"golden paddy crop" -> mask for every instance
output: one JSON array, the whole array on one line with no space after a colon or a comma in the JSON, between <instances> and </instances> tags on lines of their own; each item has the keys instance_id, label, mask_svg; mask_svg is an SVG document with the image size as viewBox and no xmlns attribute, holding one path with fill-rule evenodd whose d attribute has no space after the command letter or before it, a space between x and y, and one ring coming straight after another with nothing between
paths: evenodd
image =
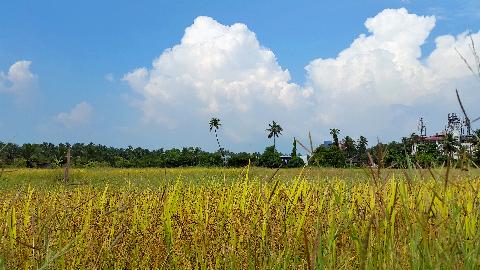
<instances>
[{"instance_id":1,"label":"golden paddy crop","mask_svg":"<svg viewBox=\"0 0 480 270\"><path fill-rule=\"evenodd\" d=\"M16 177L21 184L12 188L4 187L0 197L0 269L102 269L348 269L480 269L480 241L478 232L480 189L480 179L476 176L454 176L448 185L434 175L413 175L405 177L403 171L394 171L377 178L361 177L362 172L318 171L282 170L272 178L272 172L246 168L243 170L201 169L151 170L105 170L98 182L87 182L93 171L74 170L73 175L80 182L76 184L35 185L35 176L42 181L57 181L50 171L19 171L6 176L2 181L11 183Z\"/></svg>"}]
</instances>

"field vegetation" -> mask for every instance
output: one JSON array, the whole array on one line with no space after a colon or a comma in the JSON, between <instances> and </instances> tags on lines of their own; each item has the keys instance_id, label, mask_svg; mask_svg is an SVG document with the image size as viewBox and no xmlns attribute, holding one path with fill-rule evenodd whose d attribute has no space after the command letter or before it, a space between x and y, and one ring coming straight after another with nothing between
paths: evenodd
<instances>
[{"instance_id":1,"label":"field vegetation","mask_svg":"<svg viewBox=\"0 0 480 270\"><path fill-rule=\"evenodd\" d=\"M480 207L480 170L463 171L452 169L447 183L445 177L446 169L439 168L427 170L321 169L267 169L247 166L239 169L215 168L138 169L73 169L68 184L61 181L63 175L61 169L21 169L2 173L1 179L0 269L292 269L478 269L480 265L480 241L478 229Z\"/></svg>"}]
</instances>

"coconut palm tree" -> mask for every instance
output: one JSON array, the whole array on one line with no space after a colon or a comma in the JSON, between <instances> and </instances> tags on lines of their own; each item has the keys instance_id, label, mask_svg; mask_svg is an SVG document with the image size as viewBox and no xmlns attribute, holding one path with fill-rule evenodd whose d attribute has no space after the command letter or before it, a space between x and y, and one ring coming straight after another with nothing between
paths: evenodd
<instances>
[{"instance_id":1,"label":"coconut palm tree","mask_svg":"<svg viewBox=\"0 0 480 270\"><path fill-rule=\"evenodd\" d=\"M335 145L338 147L339 147L339 142L338 135L340 131L339 129L333 128L334 129L330 129L330 134L331 134L333 138L334 144Z\"/></svg>"},{"instance_id":2,"label":"coconut palm tree","mask_svg":"<svg viewBox=\"0 0 480 270\"><path fill-rule=\"evenodd\" d=\"M268 138L272 138L273 136L274 143L273 145L275 150L276 141L275 140L276 137L280 137L278 136L283 134L280 133L283 131L283 128L278 124L274 121L273 120L271 124L269 124L269 128L265 130L269 132L268 137Z\"/></svg>"},{"instance_id":3,"label":"coconut palm tree","mask_svg":"<svg viewBox=\"0 0 480 270\"><path fill-rule=\"evenodd\" d=\"M220 119L214 117L210 120L209 124L210 128L210 133L213 130L215 134L215 135L219 150L221 153L223 158L223 154L221 146L219 140L218 136L217 131L221 125L220 120Z\"/></svg>"}]
</instances>

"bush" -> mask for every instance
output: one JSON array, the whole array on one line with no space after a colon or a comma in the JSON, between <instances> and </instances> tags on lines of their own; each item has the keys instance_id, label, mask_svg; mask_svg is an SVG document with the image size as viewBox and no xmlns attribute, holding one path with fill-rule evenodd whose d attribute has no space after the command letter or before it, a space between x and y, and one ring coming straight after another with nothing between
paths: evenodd
<instances>
[{"instance_id":1,"label":"bush","mask_svg":"<svg viewBox=\"0 0 480 270\"><path fill-rule=\"evenodd\" d=\"M92 161L88 162L85 166L85 168L96 168L111 167L109 163L104 161L101 162L97 161Z\"/></svg>"},{"instance_id":2,"label":"bush","mask_svg":"<svg viewBox=\"0 0 480 270\"><path fill-rule=\"evenodd\" d=\"M345 167L346 163L346 158L342 150L336 146L332 146L328 147L321 146L316 149L315 150L310 164L323 167L331 167L340 168Z\"/></svg>"},{"instance_id":3,"label":"bush","mask_svg":"<svg viewBox=\"0 0 480 270\"><path fill-rule=\"evenodd\" d=\"M480 163L480 149L477 149L474 153L473 157L473 161L478 167Z\"/></svg>"},{"instance_id":4,"label":"bush","mask_svg":"<svg viewBox=\"0 0 480 270\"><path fill-rule=\"evenodd\" d=\"M296 168L303 167L305 164L302 158L298 157L299 156L295 156L288 162L287 167L290 168Z\"/></svg>"},{"instance_id":5,"label":"bush","mask_svg":"<svg viewBox=\"0 0 480 270\"><path fill-rule=\"evenodd\" d=\"M417 153L417 155L415 157L416 162L422 167L426 168L429 167L435 166L437 161L434 155L427 153Z\"/></svg>"},{"instance_id":6,"label":"bush","mask_svg":"<svg viewBox=\"0 0 480 270\"><path fill-rule=\"evenodd\" d=\"M27 167L27 160L23 158L15 158L12 165L17 168L23 168Z\"/></svg>"},{"instance_id":7,"label":"bush","mask_svg":"<svg viewBox=\"0 0 480 270\"><path fill-rule=\"evenodd\" d=\"M218 167L223 165L222 155L219 153L218 152L216 153L200 152L198 155L198 166L206 166L204 167L214 166Z\"/></svg>"},{"instance_id":8,"label":"bush","mask_svg":"<svg viewBox=\"0 0 480 270\"><path fill-rule=\"evenodd\" d=\"M241 152L237 154L234 153L230 154L230 156L227 162L227 165L230 167L243 167L248 165L249 161L250 161L253 163L255 163L255 156L245 152Z\"/></svg>"},{"instance_id":9,"label":"bush","mask_svg":"<svg viewBox=\"0 0 480 270\"><path fill-rule=\"evenodd\" d=\"M279 157L281 156L279 152L272 146L266 148L264 152L260 157L258 161L258 165L264 167L273 168L277 168L282 166L283 164L283 160Z\"/></svg>"}]
</instances>

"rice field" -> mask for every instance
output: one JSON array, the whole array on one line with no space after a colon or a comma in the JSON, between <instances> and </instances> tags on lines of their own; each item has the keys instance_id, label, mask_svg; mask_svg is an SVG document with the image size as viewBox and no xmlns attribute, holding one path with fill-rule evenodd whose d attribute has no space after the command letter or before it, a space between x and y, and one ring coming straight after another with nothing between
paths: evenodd
<instances>
[{"instance_id":1,"label":"rice field","mask_svg":"<svg viewBox=\"0 0 480 270\"><path fill-rule=\"evenodd\" d=\"M479 209L480 191L480 172L475 170L467 172L453 171L446 186L443 176L445 170L419 171L386 170L379 173L360 169L289 169L273 170L247 167L242 169L204 168L154 169L74 169L69 183L61 183L62 170L20 170L3 173L0 182L0 269L480 269Z\"/></svg>"}]
</instances>

